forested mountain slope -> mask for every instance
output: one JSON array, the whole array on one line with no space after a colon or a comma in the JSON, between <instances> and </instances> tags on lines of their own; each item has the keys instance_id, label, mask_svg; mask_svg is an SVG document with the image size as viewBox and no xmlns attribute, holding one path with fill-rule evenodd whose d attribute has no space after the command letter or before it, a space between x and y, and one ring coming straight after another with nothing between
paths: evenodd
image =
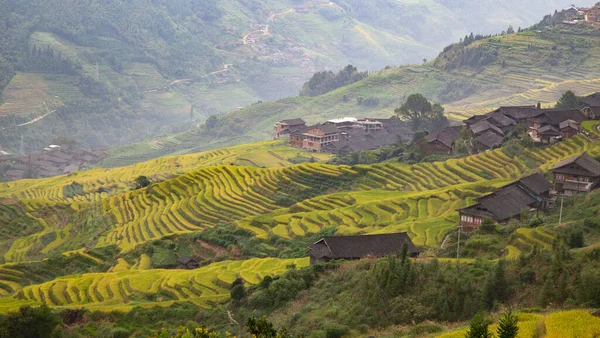
<instances>
[{"instance_id":1,"label":"forested mountain slope","mask_svg":"<svg viewBox=\"0 0 600 338\"><path fill-rule=\"evenodd\" d=\"M22 135L24 151L38 150L51 141L54 135L68 135L85 145L116 145L189 128L211 114L228 112L260 100L270 100L296 94L305 80L316 70L340 68L351 63L363 70L379 69L384 66L420 62L424 58L431 58L443 46L472 31L488 33L500 31L510 24L516 27L529 25L542 14L564 6L563 1L534 1L526 4L513 0L499 4L493 1L431 1L380 0L367 2L350 0L328 1L283 0L271 1L252 0L200 1L77 1L1 0L0 6L0 122L4 128L0 134L0 148L19 151Z\"/></svg>"},{"instance_id":2,"label":"forested mountain slope","mask_svg":"<svg viewBox=\"0 0 600 338\"><path fill-rule=\"evenodd\" d=\"M113 160L109 161L109 165L130 163L176 152L205 150L270 138L273 124L282 119L300 117L311 123L342 116L366 117L371 116L390 116L411 93L422 93L430 99L444 104L448 117L460 120L475 114L481 114L503 105L533 105L540 102L544 105L553 105L566 90L573 90L580 96L600 91L600 77L596 70L600 62L600 29L587 26L539 25L522 32L485 38L474 36L465 42L450 45L435 59L422 66L407 66L390 68L371 74L363 80L316 97L295 97L254 105L219 118L204 126L172 137L113 150Z\"/></svg>"}]
</instances>

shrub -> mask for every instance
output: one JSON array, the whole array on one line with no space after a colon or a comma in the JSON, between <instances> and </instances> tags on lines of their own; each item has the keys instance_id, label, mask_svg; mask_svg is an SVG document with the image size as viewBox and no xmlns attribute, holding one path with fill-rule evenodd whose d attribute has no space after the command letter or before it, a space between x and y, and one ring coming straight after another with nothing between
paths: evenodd
<instances>
[{"instance_id":1,"label":"shrub","mask_svg":"<svg viewBox=\"0 0 600 338\"><path fill-rule=\"evenodd\" d=\"M61 323L61 319L57 314L53 313L47 305L43 305L40 307L36 308L28 306L21 307L18 312L10 312L5 316L0 318L0 337L14 338L23 337L46 337Z\"/></svg>"},{"instance_id":2,"label":"shrub","mask_svg":"<svg viewBox=\"0 0 600 338\"><path fill-rule=\"evenodd\" d=\"M342 337L349 332L349 330L347 326L336 324L330 324L326 326L325 330L326 334L326 338L340 338Z\"/></svg>"},{"instance_id":3,"label":"shrub","mask_svg":"<svg viewBox=\"0 0 600 338\"><path fill-rule=\"evenodd\" d=\"M231 289L230 294L231 298L235 301L239 301L244 298L245 294L245 288L243 285L239 284L237 285L236 285Z\"/></svg>"},{"instance_id":4,"label":"shrub","mask_svg":"<svg viewBox=\"0 0 600 338\"><path fill-rule=\"evenodd\" d=\"M413 337L418 337L431 334L438 333L443 331L442 327L433 323L422 323L412 327L409 331L409 336Z\"/></svg>"},{"instance_id":5,"label":"shrub","mask_svg":"<svg viewBox=\"0 0 600 338\"><path fill-rule=\"evenodd\" d=\"M229 260L233 259L232 258L230 255L226 254L222 253L224 254L219 254L214 257L214 262L219 262Z\"/></svg>"}]
</instances>

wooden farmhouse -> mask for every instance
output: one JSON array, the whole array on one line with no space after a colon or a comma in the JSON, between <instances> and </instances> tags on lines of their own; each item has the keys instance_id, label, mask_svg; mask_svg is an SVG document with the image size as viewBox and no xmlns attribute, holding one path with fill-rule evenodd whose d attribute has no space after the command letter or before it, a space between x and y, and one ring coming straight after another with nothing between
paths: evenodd
<instances>
[{"instance_id":1,"label":"wooden farmhouse","mask_svg":"<svg viewBox=\"0 0 600 338\"><path fill-rule=\"evenodd\" d=\"M458 210L460 217L460 225L467 231L478 229L487 217L497 223L504 223L514 218L518 218L523 212L530 213L540 210L548 209L551 204L550 195L552 184L545 179L540 173L525 177L520 180L504 186L498 191L480 198L479 197L477 204Z\"/></svg>"},{"instance_id":2,"label":"wooden farmhouse","mask_svg":"<svg viewBox=\"0 0 600 338\"><path fill-rule=\"evenodd\" d=\"M340 155L367 150L373 150L402 141L409 141L415 133L404 123L396 118L383 119L373 118L361 119L346 117L344 118L330 120L322 124L307 126L299 123L302 119L280 121L275 126L275 138L289 137L290 146L314 152L322 152Z\"/></svg>"},{"instance_id":3,"label":"wooden farmhouse","mask_svg":"<svg viewBox=\"0 0 600 338\"><path fill-rule=\"evenodd\" d=\"M323 238L310 246L310 264L324 263L333 260L341 259L346 260L357 260L370 257L374 258L400 254L404 245L407 245L410 257L418 257L420 251L413 243L407 233L394 233L392 234L369 235L349 236L335 236Z\"/></svg>"},{"instance_id":4,"label":"wooden farmhouse","mask_svg":"<svg viewBox=\"0 0 600 338\"><path fill-rule=\"evenodd\" d=\"M581 110L588 119L593 120L600 119L600 93L596 93L580 99L580 103L584 108Z\"/></svg>"},{"instance_id":5,"label":"wooden farmhouse","mask_svg":"<svg viewBox=\"0 0 600 338\"><path fill-rule=\"evenodd\" d=\"M452 126L444 129L436 133L431 134L426 136L425 140L427 141L429 147L429 151L436 154L452 154L454 147L455 142L459 137L463 126Z\"/></svg>"},{"instance_id":6,"label":"wooden farmhouse","mask_svg":"<svg viewBox=\"0 0 600 338\"><path fill-rule=\"evenodd\" d=\"M580 155L564 160L560 162L552 169L554 190L558 193L570 196L580 193L585 193L597 188L600 184L600 163L585 152Z\"/></svg>"},{"instance_id":7,"label":"wooden farmhouse","mask_svg":"<svg viewBox=\"0 0 600 338\"><path fill-rule=\"evenodd\" d=\"M290 133L294 132L306 127L306 122L300 118L295 119L283 120L276 123L274 127L274 138L277 139L284 137L284 136L289 137Z\"/></svg>"}]
</instances>

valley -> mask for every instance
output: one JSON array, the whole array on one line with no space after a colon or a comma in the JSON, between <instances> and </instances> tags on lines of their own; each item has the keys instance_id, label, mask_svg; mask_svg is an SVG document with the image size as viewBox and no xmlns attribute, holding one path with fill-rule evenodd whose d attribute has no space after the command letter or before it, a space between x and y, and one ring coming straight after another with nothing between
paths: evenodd
<instances>
[{"instance_id":1,"label":"valley","mask_svg":"<svg viewBox=\"0 0 600 338\"><path fill-rule=\"evenodd\" d=\"M31 337L289 338L416 337L524 337L598 337L600 333L600 79L597 69L600 63L600 8L567 7L530 26L532 18L557 2L476 1L334 0L127 1L112 4L84 1L0 1L0 9L10 5L10 16L0 11L0 52L0 265L0 338ZM491 28L507 29L498 35L469 35L470 30ZM94 152L89 145L117 146Z\"/></svg>"}]
</instances>

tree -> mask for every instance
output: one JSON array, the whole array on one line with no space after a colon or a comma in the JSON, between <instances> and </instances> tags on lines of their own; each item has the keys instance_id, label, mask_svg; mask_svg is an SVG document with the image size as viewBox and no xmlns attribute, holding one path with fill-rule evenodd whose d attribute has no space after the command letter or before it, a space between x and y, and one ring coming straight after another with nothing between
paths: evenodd
<instances>
[{"instance_id":1,"label":"tree","mask_svg":"<svg viewBox=\"0 0 600 338\"><path fill-rule=\"evenodd\" d=\"M497 330L498 338L516 338L518 334L519 329L517 323L518 325L518 318L512 312L509 308L503 315L499 322L499 325Z\"/></svg>"},{"instance_id":2,"label":"tree","mask_svg":"<svg viewBox=\"0 0 600 338\"><path fill-rule=\"evenodd\" d=\"M579 106L579 97L576 96L574 92L569 90L563 94L557 103L555 107L555 108L560 109L577 109Z\"/></svg>"},{"instance_id":3,"label":"tree","mask_svg":"<svg viewBox=\"0 0 600 338\"><path fill-rule=\"evenodd\" d=\"M61 323L60 317L51 311L47 305L42 305L41 307L35 308L28 306L21 307L18 312L10 312L5 316L0 318L0 337L20 338L33 337L49 337L54 329Z\"/></svg>"},{"instance_id":4,"label":"tree","mask_svg":"<svg viewBox=\"0 0 600 338\"><path fill-rule=\"evenodd\" d=\"M241 278L237 278L232 284L231 286L230 293L231 299L238 302L243 299L246 293L245 288L243 284L243 280Z\"/></svg>"},{"instance_id":5,"label":"tree","mask_svg":"<svg viewBox=\"0 0 600 338\"><path fill-rule=\"evenodd\" d=\"M420 127L422 127L425 122L432 122L436 124L442 124L445 118L444 114L444 108L438 104L433 105L421 94L413 94L408 97L406 102L400 107L395 110L395 114L402 120L407 121L411 123L414 131L418 131Z\"/></svg>"},{"instance_id":6,"label":"tree","mask_svg":"<svg viewBox=\"0 0 600 338\"><path fill-rule=\"evenodd\" d=\"M538 102L536 106L538 108L536 109L541 109L541 102Z\"/></svg>"},{"instance_id":7,"label":"tree","mask_svg":"<svg viewBox=\"0 0 600 338\"><path fill-rule=\"evenodd\" d=\"M490 323L489 319L485 317L485 316L482 312L478 312L475 316L471 321L470 326L464 338L490 338L493 336L490 332L488 327Z\"/></svg>"},{"instance_id":8,"label":"tree","mask_svg":"<svg viewBox=\"0 0 600 338\"><path fill-rule=\"evenodd\" d=\"M278 331L274 328L273 324L266 319L266 316L259 318L253 317L249 318L246 325L247 327L247 331L252 337L261 338L292 338L291 334L284 328L283 328Z\"/></svg>"},{"instance_id":9,"label":"tree","mask_svg":"<svg viewBox=\"0 0 600 338\"><path fill-rule=\"evenodd\" d=\"M240 302L244 297L245 295L245 287L242 285L235 285L230 291L230 295L232 300Z\"/></svg>"},{"instance_id":10,"label":"tree","mask_svg":"<svg viewBox=\"0 0 600 338\"><path fill-rule=\"evenodd\" d=\"M493 309L495 301L503 301L508 298L509 289L507 283L505 269L505 260L500 260L496 265L494 269L490 272L486 281L484 285L483 296L483 300L485 308L489 310Z\"/></svg>"},{"instance_id":11,"label":"tree","mask_svg":"<svg viewBox=\"0 0 600 338\"><path fill-rule=\"evenodd\" d=\"M151 183L150 179L146 176L141 175L136 178L134 182L134 189L141 189L149 186Z\"/></svg>"}]
</instances>

